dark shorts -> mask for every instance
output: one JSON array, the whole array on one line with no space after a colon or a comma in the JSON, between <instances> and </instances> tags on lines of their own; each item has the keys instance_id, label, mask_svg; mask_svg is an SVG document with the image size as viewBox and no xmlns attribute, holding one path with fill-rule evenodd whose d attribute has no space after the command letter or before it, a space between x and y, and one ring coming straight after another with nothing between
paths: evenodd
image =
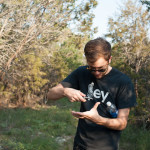
<instances>
[{"instance_id":1,"label":"dark shorts","mask_svg":"<svg viewBox=\"0 0 150 150\"><path fill-rule=\"evenodd\" d=\"M75 143L74 142L73 150L86 150L86 148L85 148L79 144Z\"/></svg>"}]
</instances>

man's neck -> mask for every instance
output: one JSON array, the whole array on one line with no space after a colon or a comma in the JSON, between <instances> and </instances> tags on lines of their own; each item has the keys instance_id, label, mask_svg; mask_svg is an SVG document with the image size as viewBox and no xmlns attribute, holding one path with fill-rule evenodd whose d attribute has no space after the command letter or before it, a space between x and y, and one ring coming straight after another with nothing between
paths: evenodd
<instances>
[{"instance_id":1,"label":"man's neck","mask_svg":"<svg viewBox=\"0 0 150 150\"><path fill-rule=\"evenodd\" d=\"M108 69L105 75L109 73L112 69L112 67L110 66L108 66Z\"/></svg>"}]
</instances>

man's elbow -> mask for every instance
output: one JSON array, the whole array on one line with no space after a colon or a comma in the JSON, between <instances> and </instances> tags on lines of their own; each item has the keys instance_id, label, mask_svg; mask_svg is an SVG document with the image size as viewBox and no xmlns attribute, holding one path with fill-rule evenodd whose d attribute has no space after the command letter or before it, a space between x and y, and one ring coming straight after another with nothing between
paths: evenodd
<instances>
[{"instance_id":1,"label":"man's elbow","mask_svg":"<svg viewBox=\"0 0 150 150\"><path fill-rule=\"evenodd\" d=\"M64 97L63 95L62 88L52 88L51 90L50 88L47 94L47 100L57 100Z\"/></svg>"},{"instance_id":2,"label":"man's elbow","mask_svg":"<svg viewBox=\"0 0 150 150\"><path fill-rule=\"evenodd\" d=\"M47 94L47 100L55 100L53 96L52 97L53 94L49 91Z\"/></svg>"},{"instance_id":3,"label":"man's elbow","mask_svg":"<svg viewBox=\"0 0 150 150\"><path fill-rule=\"evenodd\" d=\"M57 95L50 90L49 91L47 94L47 100L57 100L58 99Z\"/></svg>"},{"instance_id":4,"label":"man's elbow","mask_svg":"<svg viewBox=\"0 0 150 150\"><path fill-rule=\"evenodd\" d=\"M127 122L126 121L122 123L121 124L118 130L124 130L127 126Z\"/></svg>"}]
</instances>

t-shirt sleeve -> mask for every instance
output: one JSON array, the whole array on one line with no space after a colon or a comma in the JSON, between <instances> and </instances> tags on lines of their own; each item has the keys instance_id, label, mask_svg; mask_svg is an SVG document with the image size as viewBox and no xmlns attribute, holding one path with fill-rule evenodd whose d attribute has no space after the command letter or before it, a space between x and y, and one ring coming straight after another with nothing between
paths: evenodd
<instances>
[{"instance_id":1,"label":"t-shirt sleeve","mask_svg":"<svg viewBox=\"0 0 150 150\"><path fill-rule=\"evenodd\" d=\"M133 107L137 105L136 101L135 90L134 92L134 87L131 81L127 81L126 83L124 80L123 86L122 84L118 92L117 99L117 105L118 109L128 108Z\"/></svg>"},{"instance_id":2,"label":"t-shirt sleeve","mask_svg":"<svg viewBox=\"0 0 150 150\"><path fill-rule=\"evenodd\" d=\"M78 89L78 69L75 70L64 79L61 83L63 86L63 87L67 87L71 88Z\"/></svg>"}]
</instances>

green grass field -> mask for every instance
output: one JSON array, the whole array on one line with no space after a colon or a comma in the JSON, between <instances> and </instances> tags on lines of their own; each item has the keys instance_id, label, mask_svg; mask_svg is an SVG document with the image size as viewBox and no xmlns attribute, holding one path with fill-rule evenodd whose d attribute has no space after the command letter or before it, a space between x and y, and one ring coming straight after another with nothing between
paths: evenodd
<instances>
[{"instance_id":1,"label":"green grass field","mask_svg":"<svg viewBox=\"0 0 150 150\"><path fill-rule=\"evenodd\" d=\"M75 111L79 109L79 103L72 103L68 102L68 100L63 99L53 103L52 102L50 107L46 108L30 109L32 108L23 108L25 109L19 108L11 109L9 108L0 110L0 150L55 150L60 149L60 150L64 149L69 150L71 146L72 148L73 137L75 133L77 124L77 120L73 116L72 118L71 111L73 107ZM64 148L61 147L63 146Z\"/></svg>"},{"instance_id":2,"label":"green grass field","mask_svg":"<svg viewBox=\"0 0 150 150\"><path fill-rule=\"evenodd\" d=\"M72 150L72 146L73 140L75 133L77 124L77 120L71 114L71 110L79 110L79 103L69 103L67 99L63 99L56 102L51 103L48 108L44 108L40 107L36 109L26 108L17 108L13 109L9 108L1 109L0 112L0 150ZM150 150L150 132L144 129L139 129L135 127L134 128L129 125L123 132L120 145L120 150Z\"/></svg>"}]
</instances>

